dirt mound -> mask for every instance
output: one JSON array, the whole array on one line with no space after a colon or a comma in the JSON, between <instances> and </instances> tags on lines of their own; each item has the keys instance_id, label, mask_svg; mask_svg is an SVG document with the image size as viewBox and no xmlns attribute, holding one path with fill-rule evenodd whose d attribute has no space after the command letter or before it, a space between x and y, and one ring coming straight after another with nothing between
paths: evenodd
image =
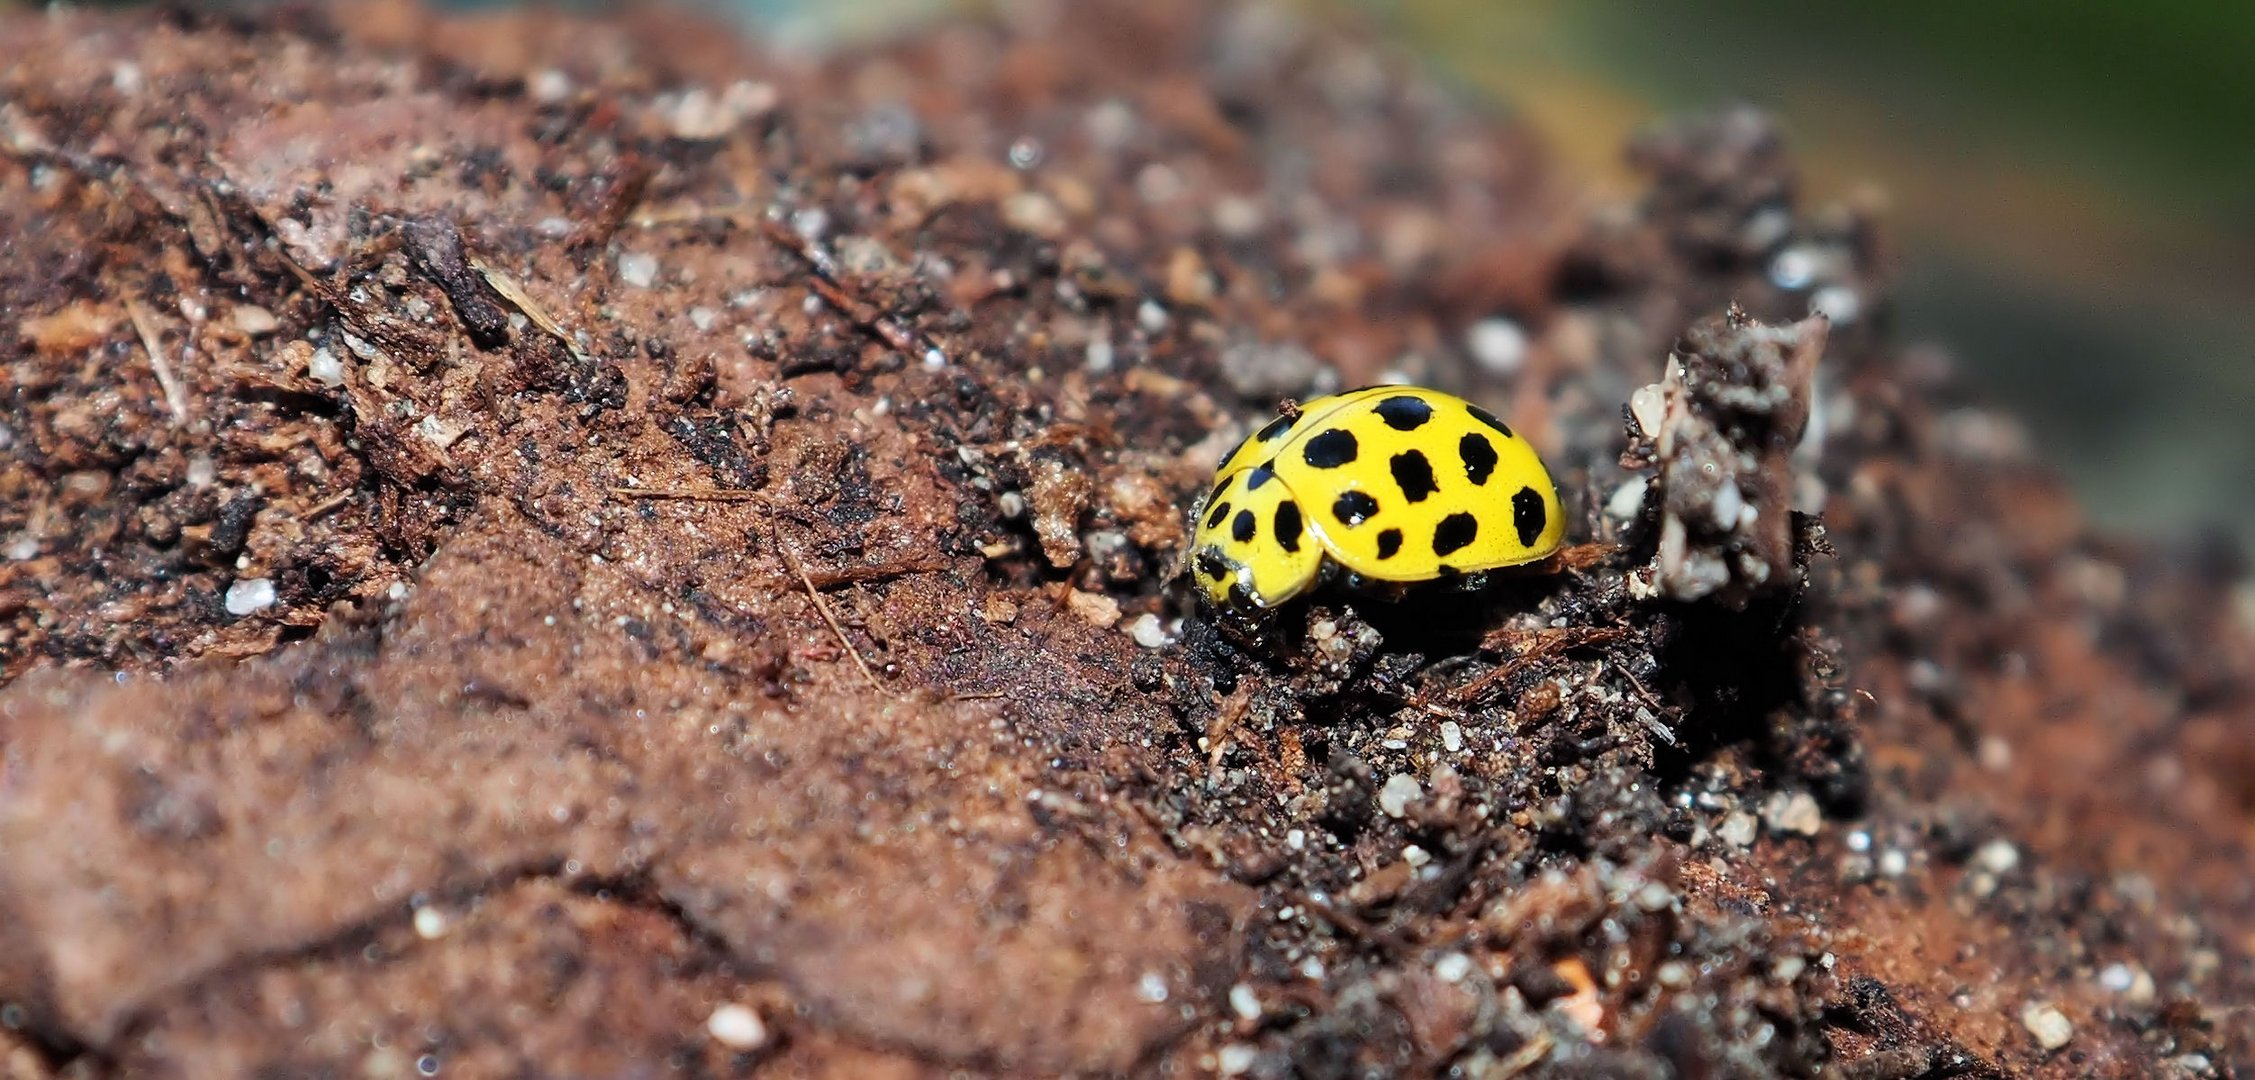
<instances>
[{"instance_id":1,"label":"dirt mound","mask_svg":"<svg viewBox=\"0 0 2255 1080\"><path fill-rule=\"evenodd\" d=\"M818 61L784 59L677 16L442 18L391 3L249 17L15 11L0 21L0 394L0 1055L11 1075L1521 1075L2207 1075L2232 1073L2255 1044L2255 879L2247 873L2255 651L2231 596L2237 557L2101 541L2007 420L1960 403L1943 360L1891 341L1875 225L1855 209L1799 207L1789 159L1764 117L1736 110L1665 126L1631 150L1652 180L1638 205L1586 210L1525 138L1350 34L1275 11L1184 3L1059 5ZM1574 516L1567 556L1474 593L1431 589L1396 603L1327 594L1249 635L1218 633L1169 582L1215 459L1282 399L1400 377L1465 392L1543 448Z\"/></svg>"}]
</instances>

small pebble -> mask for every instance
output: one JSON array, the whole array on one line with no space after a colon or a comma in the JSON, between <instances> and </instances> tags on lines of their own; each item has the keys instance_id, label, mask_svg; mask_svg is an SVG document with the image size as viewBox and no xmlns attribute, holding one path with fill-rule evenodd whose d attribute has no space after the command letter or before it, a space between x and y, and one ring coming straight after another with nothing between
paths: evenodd
<instances>
[{"instance_id":1,"label":"small pebble","mask_svg":"<svg viewBox=\"0 0 2255 1080\"><path fill-rule=\"evenodd\" d=\"M1107 595L1080 590L1072 590L1066 594L1067 607L1089 624L1101 628L1108 628L1117 624L1121 615L1118 602Z\"/></svg>"},{"instance_id":2,"label":"small pebble","mask_svg":"<svg viewBox=\"0 0 2255 1080\"><path fill-rule=\"evenodd\" d=\"M980 615L986 622L999 625L1006 625L1014 622L1020 612L1017 605L1006 597L999 593L994 593L985 598L980 609Z\"/></svg>"},{"instance_id":3,"label":"small pebble","mask_svg":"<svg viewBox=\"0 0 2255 1080\"><path fill-rule=\"evenodd\" d=\"M1255 1048L1245 1044L1234 1043L1223 1046L1217 1053L1216 1062L1218 1072L1224 1076L1236 1076L1249 1072L1257 1061L1257 1052Z\"/></svg>"},{"instance_id":4,"label":"small pebble","mask_svg":"<svg viewBox=\"0 0 2255 1080\"><path fill-rule=\"evenodd\" d=\"M1265 224L1265 214L1260 201L1240 195L1229 194L1219 197L1214 204L1212 214L1215 229L1231 239L1244 240L1256 234Z\"/></svg>"},{"instance_id":5,"label":"small pebble","mask_svg":"<svg viewBox=\"0 0 2255 1080\"><path fill-rule=\"evenodd\" d=\"M790 215L790 223L793 231L808 241L819 241L827 234L830 224L830 218L828 212L818 207L797 210Z\"/></svg>"},{"instance_id":6,"label":"small pebble","mask_svg":"<svg viewBox=\"0 0 2255 1080\"><path fill-rule=\"evenodd\" d=\"M1605 513L1616 521L1626 522L1635 520L1642 512L1648 487L1648 479L1640 475L1631 477L1613 492L1605 504Z\"/></svg>"},{"instance_id":7,"label":"small pebble","mask_svg":"<svg viewBox=\"0 0 2255 1080\"><path fill-rule=\"evenodd\" d=\"M229 587L224 598L224 606L229 614L240 617L249 615L268 607L276 602L277 596L273 582L269 579L259 578L239 579Z\"/></svg>"},{"instance_id":8,"label":"small pebble","mask_svg":"<svg viewBox=\"0 0 2255 1080\"><path fill-rule=\"evenodd\" d=\"M1240 983L1232 986L1228 996L1232 1011L1241 1019L1247 1022L1257 1021L1262 1016L1262 1007L1256 992L1247 984Z\"/></svg>"},{"instance_id":9,"label":"small pebble","mask_svg":"<svg viewBox=\"0 0 2255 1080\"><path fill-rule=\"evenodd\" d=\"M1390 817L1401 818L1408 806L1422 797L1422 788L1416 779L1406 774L1395 774L1386 781L1378 796L1378 801L1383 812Z\"/></svg>"},{"instance_id":10,"label":"small pebble","mask_svg":"<svg viewBox=\"0 0 2255 1080\"><path fill-rule=\"evenodd\" d=\"M1996 772L2004 772L2012 766L2013 756L2010 744L2004 739L1994 736L1984 736L1980 741L1977 748L1977 761L1985 769Z\"/></svg>"},{"instance_id":11,"label":"small pebble","mask_svg":"<svg viewBox=\"0 0 2255 1080\"><path fill-rule=\"evenodd\" d=\"M2023 1007L2020 1016L2023 1024L2045 1051L2055 1051L2065 1046L2072 1040L2074 1032L2071 1022L2057 1007L2048 1003L2031 1002Z\"/></svg>"},{"instance_id":12,"label":"small pebble","mask_svg":"<svg viewBox=\"0 0 2255 1080\"><path fill-rule=\"evenodd\" d=\"M416 909L413 914L413 927L417 935L424 940L435 940L444 936L450 926L444 913L435 907L425 906Z\"/></svg>"},{"instance_id":13,"label":"small pebble","mask_svg":"<svg viewBox=\"0 0 2255 1080\"><path fill-rule=\"evenodd\" d=\"M1440 726L1440 733L1444 749L1452 754L1461 751L1464 745L1462 729L1460 725L1454 721L1444 721Z\"/></svg>"},{"instance_id":14,"label":"small pebble","mask_svg":"<svg viewBox=\"0 0 2255 1080\"><path fill-rule=\"evenodd\" d=\"M1145 613L1131 621L1128 628L1131 638L1140 646L1153 649L1162 648L1173 643L1173 639L1167 633L1163 623L1156 614Z\"/></svg>"},{"instance_id":15,"label":"small pebble","mask_svg":"<svg viewBox=\"0 0 2255 1080\"><path fill-rule=\"evenodd\" d=\"M1822 829L1822 813L1813 797L1805 792L1782 792L1773 795L1764 803L1763 820L1773 832L1813 836Z\"/></svg>"},{"instance_id":16,"label":"small pebble","mask_svg":"<svg viewBox=\"0 0 2255 1080\"><path fill-rule=\"evenodd\" d=\"M2019 865L2020 854L2015 846L2007 840L1997 839L1987 843L1977 850L1974 856L1975 865L1991 874L2000 875L2007 874Z\"/></svg>"},{"instance_id":17,"label":"small pebble","mask_svg":"<svg viewBox=\"0 0 2255 1080\"><path fill-rule=\"evenodd\" d=\"M2156 998L2157 988L2152 976L2140 966L2116 962L2099 971L2098 980L2101 989L2120 996L2129 1004L2135 1007L2149 1006Z\"/></svg>"},{"instance_id":18,"label":"small pebble","mask_svg":"<svg viewBox=\"0 0 2255 1080\"><path fill-rule=\"evenodd\" d=\"M1089 139L1101 149L1108 151L1117 149L1134 136L1137 125L1137 118L1134 109L1124 101L1115 98L1104 101L1090 110L1083 120Z\"/></svg>"},{"instance_id":19,"label":"small pebble","mask_svg":"<svg viewBox=\"0 0 2255 1080\"><path fill-rule=\"evenodd\" d=\"M342 385L346 379L344 365L334 352L326 347L314 349L308 363L308 376L316 382L328 387L336 387Z\"/></svg>"},{"instance_id":20,"label":"small pebble","mask_svg":"<svg viewBox=\"0 0 2255 1080\"><path fill-rule=\"evenodd\" d=\"M1136 192L1143 201L1152 205L1162 205L1173 201L1183 195L1186 186L1179 172L1159 162L1151 162L1138 171L1133 181Z\"/></svg>"},{"instance_id":21,"label":"small pebble","mask_svg":"<svg viewBox=\"0 0 2255 1080\"><path fill-rule=\"evenodd\" d=\"M773 110L778 101L778 93L768 84L738 81L716 96L703 88L693 88L671 102L670 108L661 105L674 135L679 138L692 141L711 141L723 138L748 121Z\"/></svg>"},{"instance_id":22,"label":"small pebble","mask_svg":"<svg viewBox=\"0 0 2255 1080\"><path fill-rule=\"evenodd\" d=\"M1524 331L1514 320L1495 316L1475 323L1468 330L1466 336L1467 349L1481 368L1492 374L1503 376L1515 375L1524 365L1528 348L1528 338Z\"/></svg>"},{"instance_id":23,"label":"small pebble","mask_svg":"<svg viewBox=\"0 0 2255 1080\"><path fill-rule=\"evenodd\" d=\"M1167 310L1155 301L1146 300L1138 306L1136 317L1138 327L1147 334L1156 335L1166 330L1170 321Z\"/></svg>"},{"instance_id":24,"label":"small pebble","mask_svg":"<svg viewBox=\"0 0 2255 1080\"><path fill-rule=\"evenodd\" d=\"M417 422L415 429L418 435L439 448L444 449L450 447L466 433L466 428L460 424L440 418L434 414L425 416Z\"/></svg>"},{"instance_id":25,"label":"small pebble","mask_svg":"<svg viewBox=\"0 0 2255 1080\"><path fill-rule=\"evenodd\" d=\"M1807 245L1798 245L1779 252L1770 264L1770 278L1780 288L1790 290L1806 288L1815 283L1826 268L1826 262L1819 252Z\"/></svg>"},{"instance_id":26,"label":"small pebble","mask_svg":"<svg viewBox=\"0 0 2255 1080\"><path fill-rule=\"evenodd\" d=\"M1093 373L1103 373L1112 370L1116 362L1116 348L1108 338L1099 337L1090 341L1085 349L1084 362L1088 370Z\"/></svg>"},{"instance_id":27,"label":"small pebble","mask_svg":"<svg viewBox=\"0 0 2255 1080\"><path fill-rule=\"evenodd\" d=\"M1470 974L1472 969L1472 961L1466 954L1459 952L1452 952L1442 956L1435 964L1434 972L1437 977L1451 983L1460 982Z\"/></svg>"},{"instance_id":28,"label":"small pebble","mask_svg":"<svg viewBox=\"0 0 2255 1080\"><path fill-rule=\"evenodd\" d=\"M1899 877L1907 872L1909 861L1907 853L1899 849L1889 849L1881 853L1878 860L1878 868L1882 874L1891 877Z\"/></svg>"},{"instance_id":29,"label":"small pebble","mask_svg":"<svg viewBox=\"0 0 2255 1080\"><path fill-rule=\"evenodd\" d=\"M1666 392L1661 384L1648 384L1633 392L1630 403L1631 413L1641 431L1647 436L1656 437L1666 415Z\"/></svg>"},{"instance_id":30,"label":"small pebble","mask_svg":"<svg viewBox=\"0 0 2255 1080\"><path fill-rule=\"evenodd\" d=\"M236 306L231 313L233 322L237 330L247 335L256 337L274 332L280 326L277 317L270 311L260 306L246 304Z\"/></svg>"},{"instance_id":31,"label":"small pebble","mask_svg":"<svg viewBox=\"0 0 2255 1080\"><path fill-rule=\"evenodd\" d=\"M659 270L659 262L655 256L644 253L622 253L618 259L618 273L623 283L636 288L649 288L655 283Z\"/></svg>"},{"instance_id":32,"label":"small pebble","mask_svg":"<svg viewBox=\"0 0 2255 1080\"><path fill-rule=\"evenodd\" d=\"M1204 259L1193 248L1181 247L1175 250L1168 263L1165 287L1167 298L1178 306L1203 306L1211 304L1215 297L1217 284Z\"/></svg>"},{"instance_id":33,"label":"small pebble","mask_svg":"<svg viewBox=\"0 0 2255 1080\"><path fill-rule=\"evenodd\" d=\"M1715 485L1709 507L1712 523L1718 529L1726 531L1739 527L1741 515L1746 506L1742 493L1734 480L1726 478Z\"/></svg>"},{"instance_id":34,"label":"small pebble","mask_svg":"<svg viewBox=\"0 0 2255 1080\"><path fill-rule=\"evenodd\" d=\"M1170 996L1169 988L1163 976L1156 972L1147 972L1140 977L1137 990L1138 997L1143 1001L1156 1004L1165 1002Z\"/></svg>"},{"instance_id":35,"label":"small pebble","mask_svg":"<svg viewBox=\"0 0 2255 1080\"><path fill-rule=\"evenodd\" d=\"M528 88L534 100L544 104L554 104L562 101L572 93L573 87L569 76L560 70L550 68L539 71L531 78Z\"/></svg>"},{"instance_id":36,"label":"small pebble","mask_svg":"<svg viewBox=\"0 0 2255 1080\"><path fill-rule=\"evenodd\" d=\"M1753 815L1742 811L1734 811L1727 815L1717 830L1718 836L1727 843L1735 847L1746 847L1751 845L1755 839L1759 823Z\"/></svg>"},{"instance_id":37,"label":"small pebble","mask_svg":"<svg viewBox=\"0 0 2255 1080\"><path fill-rule=\"evenodd\" d=\"M1812 294L1809 307L1812 313L1822 315L1838 326L1852 323L1862 312L1862 295L1853 288L1845 285L1833 285L1821 288Z\"/></svg>"},{"instance_id":38,"label":"small pebble","mask_svg":"<svg viewBox=\"0 0 2255 1080\"><path fill-rule=\"evenodd\" d=\"M712 1038L724 1046L740 1051L756 1049L766 1044L769 1038L768 1028L756 1012L749 1007L732 1003L719 1006L708 1017L706 1028Z\"/></svg>"},{"instance_id":39,"label":"small pebble","mask_svg":"<svg viewBox=\"0 0 2255 1080\"><path fill-rule=\"evenodd\" d=\"M1038 192L1018 192L1005 198L1001 207L1001 216L1005 224L1011 228L1037 237L1054 239L1063 233L1068 223L1063 213L1054 200Z\"/></svg>"}]
</instances>

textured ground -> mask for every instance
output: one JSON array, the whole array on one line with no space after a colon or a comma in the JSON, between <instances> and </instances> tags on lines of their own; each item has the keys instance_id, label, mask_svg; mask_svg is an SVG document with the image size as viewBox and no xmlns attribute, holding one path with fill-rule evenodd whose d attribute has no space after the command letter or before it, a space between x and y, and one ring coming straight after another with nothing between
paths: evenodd
<instances>
[{"instance_id":1,"label":"textured ground","mask_svg":"<svg viewBox=\"0 0 2255 1080\"><path fill-rule=\"evenodd\" d=\"M2255 807L2255 667L2236 554L2099 539L2008 420L1959 400L1945 358L1887 337L1883 238L1856 208L1800 206L1786 150L1759 115L1727 112L1661 127L1631 150L1651 185L1635 206L1587 206L1508 123L1470 111L1400 61L1273 10L1126 3L1025 8L1014 23L952 25L891 49L794 64L686 19L438 18L390 3L255 18L15 12L0 20L0 540L0 1059L9 1075L1682 1075L2231 1075L2255 1048L2255 889L2246 851ZM1167 582L1212 462L1280 399L1399 376L1466 392L1542 447L1574 512L1575 557L1472 597L1324 598L1249 639L1216 633ZM1812 270L1793 292L1766 272L1784 254Z\"/></svg>"}]
</instances>

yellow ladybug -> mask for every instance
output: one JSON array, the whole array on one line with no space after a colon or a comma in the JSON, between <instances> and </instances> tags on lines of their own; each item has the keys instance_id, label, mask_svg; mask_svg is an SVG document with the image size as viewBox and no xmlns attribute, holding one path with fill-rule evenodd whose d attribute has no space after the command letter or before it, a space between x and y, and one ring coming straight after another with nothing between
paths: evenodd
<instances>
[{"instance_id":1,"label":"yellow ladybug","mask_svg":"<svg viewBox=\"0 0 2255 1080\"><path fill-rule=\"evenodd\" d=\"M1215 486L1196 516L1188 566L1201 591L1217 606L1238 610L1272 608L1308 591L1336 567L1357 584L1403 585L1444 579L1541 560L1561 547L1565 523L1554 483L1531 446L1495 416L1454 395L1417 387L1379 386L1326 397L1279 416L1244 440L1218 467Z\"/></svg>"}]
</instances>

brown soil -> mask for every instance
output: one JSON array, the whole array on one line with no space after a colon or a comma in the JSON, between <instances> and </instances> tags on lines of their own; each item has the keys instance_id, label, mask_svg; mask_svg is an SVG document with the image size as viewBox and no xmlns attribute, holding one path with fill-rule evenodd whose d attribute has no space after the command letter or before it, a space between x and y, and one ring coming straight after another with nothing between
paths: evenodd
<instances>
[{"instance_id":1,"label":"brown soil","mask_svg":"<svg viewBox=\"0 0 2255 1080\"><path fill-rule=\"evenodd\" d=\"M955 1075L2228 1076L2254 1051L2255 648L2233 594L2237 556L2100 540L2006 420L1958 401L1945 360L1888 337L1882 239L1857 207L1802 208L1777 133L1748 111L1682 120L1633 148L1652 185L1636 206L1585 207L1524 138L1348 32L1185 2L1060 5L817 63L774 58L707 25L654 13L597 23L542 12L445 19L393 3L238 17L12 11L0 18L0 542L0 1075L44 1076ZM1168 581L1217 454L1277 402L1393 374L1490 403L1547 454L1576 513L1570 557L1474 593L1323 597L1249 633L1219 634ZM1781 253L1815 268L1834 326L1769 273ZM1526 331L1515 350L1466 341L1493 316Z\"/></svg>"}]
</instances>

